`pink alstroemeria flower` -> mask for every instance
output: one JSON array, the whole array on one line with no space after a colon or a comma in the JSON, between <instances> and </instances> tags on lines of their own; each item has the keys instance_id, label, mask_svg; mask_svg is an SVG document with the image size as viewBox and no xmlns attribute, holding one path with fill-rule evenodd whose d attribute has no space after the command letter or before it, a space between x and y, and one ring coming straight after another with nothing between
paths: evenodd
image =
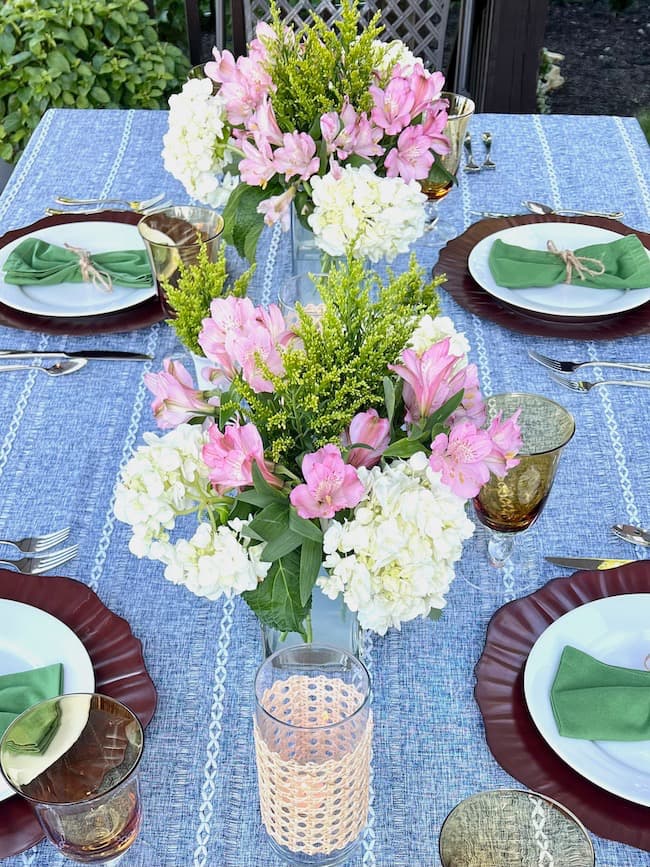
<instances>
[{"instance_id":1,"label":"pink alstroemeria flower","mask_svg":"<svg viewBox=\"0 0 650 867\"><path fill-rule=\"evenodd\" d=\"M440 71L430 74L426 71L421 63L417 63L408 77L409 87L413 96L412 119L416 118L421 113L439 99L444 83L444 76Z\"/></svg>"},{"instance_id":2,"label":"pink alstroemeria flower","mask_svg":"<svg viewBox=\"0 0 650 867\"><path fill-rule=\"evenodd\" d=\"M515 456L522 446L521 430L518 424L518 420L521 410L517 411L503 422L500 413L494 418L487 429L487 433L492 443L492 449L488 458L488 465L492 473L502 479L509 470L519 464L519 459Z\"/></svg>"},{"instance_id":3,"label":"pink alstroemeria flower","mask_svg":"<svg viewBox=\"0 0 650 867\"><path fill-rule=\"evenodd\" d=\"M279 221L283 231L288 231L290 227L290 206L296 194L296 188L292 184L284 193L270 197L260 202L257 208L257 212L262 214L266 225L271 226Z\"/></svg>"},{"instance_id":4,"label":"pink alstroemeria flower","mask_svg":"<svg viewBox=\"0 0 650 867\"><path fill-rule=\"evenodd\" d=\"M463 421L453 427L448 435L442 433L437 435L431 444L432 452L428 462L434 471L440 472L442 482L446 485L457 495L464 498L471 498L477 495L483 485L488 481L490 474L487 459L491 452L493 444L487 432L478 428L469 421Z\"/></svg>"},{"instance_id":5,"label":"pink alstroemeria flower","mask_svg":"<svg viewBox=\"0 0 650 867\"><path fill-rule=\"evenodd\" d=\"M251 186L258 186L265 188L268 182L276 173L279 169L274 160L274 154L269 144L260 138L256 142L257 146L249 141L242 141L240 145L245 157L239 162L239 171L242 181Z\"/></svg>"},{"instance_id":6,"label":"pink alstroemeria flower","mask_svg":"<svg viewBox=\"0 0 650 867\"><path fill-rule=\"evenodd\" d=\"M263 141L276 146L283 144L283 135L277 123L272 105L266 96L262 101L250 118L247 124L248 131L254 134L255 141Z\"/></svg>"},{"instance_id":7,"label":"pink alstroemeria flower","mask_svg":"<svg viewBox=\"0 0 650 867\"><path fill-rule=\"evenodd\" d=\"M422 125L408 127L401 132L398 138L396 147L390 150L385 159L386 173L388 177L395 177L399 176L407 183L413 180L421 180L427 177L434 161L434 157L431 149L433 141L430 137L424 134Z\"/></svg>"},{"instance_id":8,"label":"pink alstroemeria flower","mask_svg":"<svg viewBox=\"0 0 650 867\"><path fill-rule=\"evenodd\" d=\"M229 336L235 333L241 333L249 322L254 322L256 317L255 307L249 298L239 298L232 296L214 299L211 303L210 309L211 315L202 321L202 329L199 334L198 341L207 358L217 364L228 379L232 379L238 369L237 360L233 355L227 343Z\"/></svg>"},{"instance_id":9,"label":"pink alstroemeria flower","mask_svg":"<svg viewBox=\"0 0 650 867\"><path fill-rule=\"evenodd\" d=\"M347 455L347 463L353 466L370 468L378 463L390 440L390 423L388 419L380 418L376 410L372 409L356 414L351 421L349 427L341 434L341 441L344 446L348 446L358 443L371 447L369 448L360 447L352 448Z\"/></svg>"},{"instance_id":10,"label":"pink alstroemeria flower","mask_svg":"<svg viewBox=\"0 0 650 867\"><path fill-rule=\"evenodd\" d=\"M290 499L301 518L331 518L342 509L355 507L364 495L364 488L353 466L344 463L338 447L328 444L314 453L305 455L302 464L302 473L306 483L299 485L291 491Z\"/></svg>"},{"instance_id":11,"label":"pink alstroemeria flower","mask_svg":"<svg viewBox=\"0 0 650 867\"><path fill-rule=\"evenodd\" d=\"M462 420L466 420L470 421L478 427L483 427L486 419L486 413L485 404L480 389L478 371L475 364L467 364L464 370L464 380L462 385L464 392L462 401L458 409L454 412L450 418L450 423L454 424Z\"/></svg>"},{"instance_id":12,"label":"pink alstroemeria flower","mask_svg":"<svg viewBox=\"0 0 650 867\"><path fill-rule=\"evenodd\" d=\"M312 137L305 133L294 132L283 134L283 145L276 150L274 154L275 169L279 172L284 172L286 181L297 175L300 180L306 180L319 170L320 161L316 155L316 145Z\"/></svg>"},{"instance_id":13,"label":"pink alstroemeria flower","mask_svg":"<svg viewBox=\"0 0 650 867\"><path fill-rule=\"evenodd\" d=\"M210 468L209 481L220 495L233 490L253 485L252 466L254 461L267 483L280 488L282 483L271 471L265 460L262 439L254 423L243 424L233 423L226 425L225 432L221 432L216 424L211 426L208 431L208 442L203 446L202 455L205 464Z\"/></svg>"},{"instance_id":14,"label":"pink alstroemeria flower","mask_svg":"<svg viewBox=\"0 0 650 867\"><path fill-rule=\"evenodd\" d=\"M144 378L145 384L155 397L150 405L159 428L164 429L174 428L199 415L211 415L215 407L203 398L203 393L195 389L192 377L181 362L166 358L163 362L164 370L158 373L145 373Z\"/></svg>"},{"instance_id":15,"label":"pink alstroemeria flower","mask_svg":"<svg viewBox=\"0 0 650 867\"><path fill-rule=\"evenodd\" d=\"M450 151L450 145L449 140L444 134L444 129L448 121L448 117L446 101L444 100L434 104L425 112L423 122L423 131L429 138L431 142L430 146L432 150L441 155L447 155Z\"/></svg>"},{"instance_id":16,"label":"pink alstroemeria flower","mask_svg":"<svg viewBox=\"0 0 650 867\"><path fill-rule=\"evenodd\" d=\"M419 356L411 349L402 350L402 364L388 365L389 369L394 370L404 381L403 398L407 409L406 420L409 424L430 415L463 387L464 375L462 371L454 375L453 370L459 357L449 353L450 339L446 338L432 346Z\"/></svg>"},{"instance_id":17,"label":"pink alstroemeria flower","mask_svg":"<svg viewBox=\"0 0 650 867\"><path fill-rule=\"evenodd\" d=\"M368 89L374 100L374 107L371 112L371 119L373 123L380 127L389 135L398 135L411 121L414 98L406 79L399 77L391 79L385 90L373 85Z\"/></svg>"},{"instance_id":18,"label":"pink alstroemeria flower","mask_svg":"<svg viewBox=\"0 0 650 867\"><path fill-rule=\"evenodd\" d=\"M234 126L245 123L255 111L273 87L273 82L265 67L265 61L259 58L267 56L260 42L260 50L250 56L242 56L235 61L233 56L227 49L220 53L215 47L213 51L214 61L206 63L204 69L207 76L221 85L219 91L225 102L226 112L229 122Z\"/></svg>"}]
</instances>

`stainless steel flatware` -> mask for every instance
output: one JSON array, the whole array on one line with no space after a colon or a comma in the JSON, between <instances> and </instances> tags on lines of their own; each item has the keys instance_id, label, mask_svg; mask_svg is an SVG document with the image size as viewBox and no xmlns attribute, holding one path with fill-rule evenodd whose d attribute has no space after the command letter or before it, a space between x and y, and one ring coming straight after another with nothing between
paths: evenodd
<instances>
[{"instance_id":1,"label":"stainless steel flatware","mask_svg":"<svg viewBox=\"0 0 650 867\"><path fill-rule=\"evenodd\" d=\"M485 150L485 157L483 162L480 167L484 169L496 169L496 163L491 159L492 137L492 132L482 132L481 137Z\"/></svg>"},{"instance_id":2,"label":"stainless steel flatware","mask_svg":"<svg viewBox=\"0 0 650 867\"><path fill-rule=\"evenodd\" d=\"M22 364L0 365L0 372L4 372L26 370L35 370L40 371L50 376L61 376L73 373L85 366L88 363L86 357L59 361L50 366Z\"/></svg>"},{"instance_id":3,"label":"stainless steel flatware","mask_svg":"<svg viewBox=\"0 0 650 867\"><path fill-rule=\"evenodd\" d=\"M95 360L140 361L152 360L153 356L148 354L125 351L101 350L66 351L11 350L0 350L0 358L13 359L32 358L36 357L43 358L57 358Z\"/></svg>"},{"instance_id":4,"label":"stainless steel flatware","mask_svg":"<svg viewBox=\"0 0 650 867\"><path fill-rule=\"evenodd\" d=\"M97 207L76 207L60 208L46 207L45 212L48 216L71 215L89 215L101 213L106 210L111 208L111 206L102 205ZM146 208L131 208L131 210L144 216L149 215L157 211L171 206L171 200L167 200ZM122 207L120 210L127 210Z\"/></svg>"},{"instance_id":5,"label":"stainless steel flatware","mask_svg":"<svg viewBox=\"0 0 650 867\"><path fill-rule=\"evenodd\" d=\"M518 216L517 214L508 213L504 213L484 211L471 211L470 214L486 218L500 218Z\"/></svg>"},{"instance_id":6,"label":"stainless steel flatware","mask_svg":"<svg viewBox=\"0 0 650 867\"><path fill-rule=\"evenodd\" d=\"M645 381L623 380L602 380L593 382L584 380L571 380L557 374L551 373L551 377L553 380L567 389L579 392L588 392L593 388L601 386L622 386L646 388L650 388L650 380Z\"/></svg>"},{"instance_id":7,"label":"stainless steel flatware","mask_svg":"<svg viewBox=\"0 0 650 867\"><path fill-rule=\"evenodd\" d=\"M596 558L560 557L545 557L544 559L548 562L558 566L583 570L605 570L629 564L638 561L632 560L618 559Z\"/></svg>"},{"instance_id":8,"label":"stainless steel flatware","mask_svg":"<svg viewBox=\"0 0 650 867\"><path fill-rule=\"evenodd\" d=\"M25 554L38 554L43 551L51 549L67 539L71 529L68 527L50 533L38 536L26 537L18 540L0 539L0 544L13 546Z\"/></svg>"},{"instance_id":9,"label":"stainless steel flatware","mask_svg":"<svg viewBox=\"0 0 650 867\"><path fill-rule=\"evenodd\" d=\"M16 560L8 560L0 559L0 566L5 566L23 574L40 574L62 565L75 557L78 552L78 545L74 545L39 557L26 557Z\"/></svg>"},{"instance_id":10,"label":"stainless steel flatware","mask_svg":"<svg viewBox=\"0 0 650 867\"><path fill-rule=\"evenodd\" d=\"M464 171L469 172L476 172L480 171L480 166L478 166L473 157L472 150L472 144L471 135L468 131L465 135L464 140L465 157L466 159L464 167Z\"/></svg>"},{"instance_id":11,"label":"stainless steel flatware","mask_svg":"<svg viewBox=\"0 0 650 867\"><path fill-rule=\"evenodd\" d=\"M147 199L137 200L130 200L115 198L90 198L86 199L61 196L55 198L56 203L69 206L98 205L117 205L128 208L135 211L145 210L159 204L164 196L164 192Z\"/></svg>"},{"instance_id":12,"label":"stainless steel flatware","mask_svg":"<svg viewBox=\"0 0 650 867\"><path fill-rule=\"evenodd\" d=\"M650 371L650 363L636 362L626 362L590 360L579 362L558 360L544 355L530 349L528 352L529 357L541 365L554 371L566 373L574 372L585 366L594 366L609 367L643 371Z\"/></svg>"},{"instance_id":13,"label":"stainless steel flatware","mask_svg":"<svg viewBox=\"0 0 650 867\"><path fill-rule=\"evenodd\" d=\"M611 529L617 536L627 542L645 547L650 547L650 530L644 529L633 525L621 524L614 524Z\"/></svg>"},{"instance_id":14,"label":"stainless steel flatware","mask_svg":"<svg viewBox=\"0 0 650 867\"><path fill-rule=\"evenodd\" d=\"M623 211L607 212L602 212L568 209L554 209L548 205L534 201L524 200L521 204L534 214L543 215L568 215L602 217L612 219L620 219L623 215Z\"/></svg>"}]
</instances>

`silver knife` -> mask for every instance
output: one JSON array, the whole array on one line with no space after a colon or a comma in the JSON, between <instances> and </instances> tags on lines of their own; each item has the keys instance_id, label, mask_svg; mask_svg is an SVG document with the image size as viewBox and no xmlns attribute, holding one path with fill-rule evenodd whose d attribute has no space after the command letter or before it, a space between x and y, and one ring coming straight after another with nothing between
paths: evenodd
<instances>
[{"instance_id":1,"label":"silver knife","mask_svg":"<svg viewBox=\"0 0 650 867\"><path fill-rule=\"evenodd\" d=\"M560 557L545 557L544 559L548 562L558 566L567 567L582 570L605 570L618 567L639 561L634 560L618 559L594 558Z\"/></svg>"},{"instance_id":2,"label":"silver knife","mask_svg":"<svg viewBox=\"0 0 650 867\"><path fill-rule=\"evenodd\" d=\"M152 355L125 351L89 350L81 351L33 351L11 350L0 350L0 357L7 358L32 358L36 357L51 358L76 358L131 361L142 361L154 359Z\"/></svg>"}]
</instances>

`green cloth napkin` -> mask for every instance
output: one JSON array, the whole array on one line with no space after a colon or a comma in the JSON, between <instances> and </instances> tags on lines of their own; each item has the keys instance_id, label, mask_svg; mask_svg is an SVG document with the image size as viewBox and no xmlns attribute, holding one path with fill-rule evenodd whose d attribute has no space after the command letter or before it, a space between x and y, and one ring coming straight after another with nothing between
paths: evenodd
<instances>
[{"instance_id":1,"label":"green cloth napkin","mask_svg":"<svg viewBox=\"0 0 650 867\"><path fill-rule=\"evenodd\" d=\"M63 666L59 663L6 675L0 676L0 737L8 727L23 711L44 700L55 697L61 694L63 683ZM28 719L18 732L14 732L14 739L8 742L8 748L25 752L39 753L47 748L56 730L59 716L57 709L43 708ZM19 740L15 741L18 734Z\"/></svg>"},{"instance_id":2,"label":"green cloth napkin","mask_svg":"<svg viewBox=\"0 0 650 867\"><path fill-rule=\"evenodd\" d=\"M571 646L565 646L550 693L551 704L560 735L590 740L633 741L650 740L650 671L625 668L606 664Z\"/></svg>"},{"instance_id":3,"label":"green cloth napkin","mask_svg":"<svg viewBox=\"0 0 650 867\"><path fill-rule=\"evenodd\" d=\"M67 282L78 283L83 282L79 256L66 248L51 244L37 238L26 238L9 255L4 264L5 282L17 285L52 285ZM90 254L92 262L98 270L107 273L114 284L128 288L145 288L153 285L153 278L145 249Z\"/></svg>"},{"instance_id":4,"label":"green cloth napkin","mask_svg":"<svg viewBox=\"0 0 650 867\"><path fill-rule=\"evenodd\" d=\"M577 257L586 257L599 260L605 267L605 272L600 276L585 276L585 280L580 280L574 270L570 283L592 288L611 289L637 289L650 287L650 257L638 237L632 234L610 242L582 247L573 251ZM512 289L520 289L534 287L549 287L566 282L566 265L560 257L553 253L543 250L533 250L505 243L498 238L491 246L488 261L493 278L499 286ZM587 261L586 266L594 268L594 264Z\"/></svg>"}]
</instances>

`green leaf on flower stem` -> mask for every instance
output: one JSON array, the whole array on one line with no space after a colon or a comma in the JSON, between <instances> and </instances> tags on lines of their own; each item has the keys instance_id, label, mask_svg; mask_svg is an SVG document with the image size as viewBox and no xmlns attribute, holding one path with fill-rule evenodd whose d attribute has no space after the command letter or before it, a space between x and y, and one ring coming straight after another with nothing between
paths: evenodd
<instances>
[{"instance_id":1,"label":"green leaf on flower stem","mask_svg":"<svg viewBox=\"0 0 650 867\"><path fill-rule=\"evenodd\" d=\"M444 403L437 411L430 416L427 422L427 426L430 430L435 425L443 423L459 406L464 396L464 390L462 389Z\"/></svg>"},{"instance_id":2,"label":"green leaf on flower stem","mask_svg":"<svg viewBox=\"0 0 650 867\"><path fill-rule=\"evenodd\" d=\"M428 614L428 618L435 622L439 621L441 617L443 612L439 609L431 608Z\"/></svg>"},{"instance_id":3,"label":"green leaf on flower stem","mask_svg":"<svg viewBox=\"0 0 650 867\"><path fill-rule=\"evenodd\" d=\"M392 424L396 404L395 385L393 381L390 377L385 376L383 379L383 383L384 395L388 421Z\"/></svg>"},{"instance_id":4,"label":"green leaf on flower stem","mask_svg":"<svg viewBox=\"0 0 650 867\"><path fill-rule=\"evenodd\" d=\"M431 167L427 177L428 182L438 185L457 184L458 182L456 176L448 171L441 163L438 159Z\"/></svg>"},{"instance_id":5,"label":"green leaf on flower stem","mask_svg":"<svg viewBox=\"0 0 650 867\"><path fill-rule=\"evenodd\" d=\"M300 598L301 604L306 605L311 598L311 594L319 573L322 562L323 555L322 544L311 540L304 540L301 548L300 559L300 571L299 580Z\"/></svg>"},{"instance_id":6,"label":"green leaf on flower stem","mask_svg":"<svg viewBox=\"0 0 650 867\"><path fill-rule=\"evenodd\" d=\"M310 520L306 519L299 516L294 507L291 507L289 511L289 526L291 530L306 539L322 546L323 538L322 530Z\"/></svg>"},{"instance_id":7,"label":"green leaf on flower stem","mask_svg":"<svg viewBox=\"0 0 650 867\"><path fill-rule=\"evenodd\" d=\"M254 489L249 489L237 492L237 500L248 504L262 508L275 502L275 498L269 496L263 493L260 493Z\"/></svg>"},{"instance_id":8,"label":"green leaf on flower stem","mask_svg":"<svg viewBox=\"0 0 650 867\"><path fill-rule=\"evenodd\" d=\"M264 540L268 542L289 531L289 513L288 504L272 503L261 510L249 524L250 529L257 534Z\"/></svg>"},{"instance_id":9,"label":"green leaf on flower stem","mask_svg":"<svg viewBox=\"0 0 650 867\"><path fill-rule=\"evenodd\" d=\"M264 477L256 461L252 463L252 477L255 491L268 497L270 502L274 502L286 503L288 499L287 494L281 490L269 484Z\"/></svg>"},{"instance_id":10,"label":"green leaf on flower stem","mask_svg":"<svg viewBox=\"0 0 650 867\"><path fill-rule=\"evenodd\" d=\"M244 184L239 184L230 195L223 212L224 224L224 238L227 242L235 246L239 255L246 258L252 263L255 259L255 253L259 236L264 226L264 217L256 211L259 203L268 197L271 193L269 186L265 189Z\"/></svg>"},{"instance_id":11,"label":"green leaf on flower stem","mask_svg":"<svg viewBox=\"0 0 650 867\"><path fill-rule=\"evenodd\" d=\"M264 562L273 562L278 560L300 547L304 540L301 536L287 529L280 535L267 542L262 553L261 558Z\"/></svg>"},{"instance_id":12,"label":"green leaf on flower stem","mask_svg":"<svg viewBox=\"0 0 650 867\"><path fill-rule=\"evenodd\" d=\"M410 457L418 452L427 452L422 443L415 439L403 438L391 444L382 454L383 458L389 457L406 458Z\"/></svg>"},{"instance_id":13,"label":"green leaf on flower stem","mask_svg":"<svg viewBox=\"0 0 650 867\"><path fill-rule=\"evenodd\" d=\"M301 604L299 583L300 579L300 558L297 552L293 552L273 563L265 579L252 591L243 592L242 597L261 622L282 632L299 632L306 642L307 636L304 630L303 623L311 608L311 599L305 604Z\"/></svg>"}]
</instances>

